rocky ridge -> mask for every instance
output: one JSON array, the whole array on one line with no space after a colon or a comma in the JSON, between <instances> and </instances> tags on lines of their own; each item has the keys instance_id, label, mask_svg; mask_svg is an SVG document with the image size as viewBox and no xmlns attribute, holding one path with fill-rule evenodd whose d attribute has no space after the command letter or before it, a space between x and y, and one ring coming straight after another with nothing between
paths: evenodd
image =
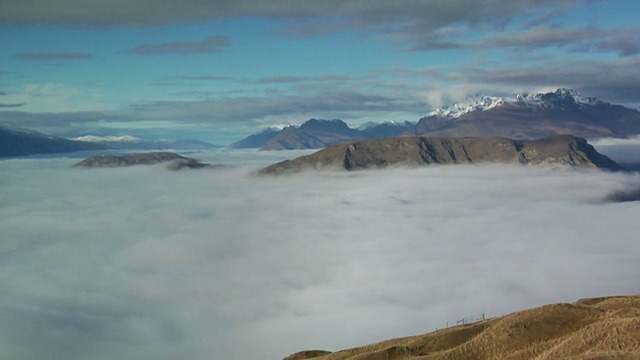
<instances>
[{"instance_id":1,"label":"rocky ridge","mask_svg":"<svg viewBox=\"0 0 640 360\"><path fill-rule=\"evenodd\" d=\"M341 143L309 155L271 165L261 170L262 174L279 174L311 169L357 170L397 165L412 166L431 164L468 164L488 162L542 165L565 165L584 168L597 168L611 170L620 170L619 166L612 160L596 151L585 139L570 135L559 135L537 140L517 140L501 137L434 138L413 136L373 139L354 142Z\"/></svg>"},{"instance_id":2,"label":"rocky ridge","mask_svg":"<svg viewBox=\"0 0 640 360\"><path fill-rule=\"evenodd\" d=\"M394 339L370 345L334 352L317 350L303 351L288 356L283 360L375 360L379 359L398 360L461 360L465 359L510 360L534 359L538 360L557 359L591 360L602 359L640 359L640 295L630 295L582 299L574 303L552 304L520 311L504 316L469 324L452 327L426 334Z\"/></svg>"}]
</instances>

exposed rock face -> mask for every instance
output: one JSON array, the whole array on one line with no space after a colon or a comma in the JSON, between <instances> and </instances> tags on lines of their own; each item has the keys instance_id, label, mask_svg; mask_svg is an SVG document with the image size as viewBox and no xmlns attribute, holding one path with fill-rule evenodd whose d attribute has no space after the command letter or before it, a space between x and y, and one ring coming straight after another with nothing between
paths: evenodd
<instances>
[{"instance_id":1,"label":"exposed rock face","mask_svg":"<svg viewBox=\"0 0 640 360\"><path fill-rule=\"evenodd\" d=\"M278 163L262 169L260 173L275 174L299 171L305 169L340 169L353 170L382 167L393 165L454 164L490 162L547 165L559 164L580 167L619 170L619 166L607 157L597 152L585 139L569 135L560 135L538 140L515 140L499 137L474 138L476 137L456 138L401 137L376 139L338 144L310 155Z\"/></svg>"},{"instance_id":2,"label":"exposed rock face","mask_svg":"<svg viewBox=\"0 0 640 360\"><path fill-rule=\"evenodd\" d=\"M518 360L527 359L573 359L577 360L612 359L640 359L640 295L584 299L572 304L564 303L547 305L517 312L504 316L470 324L453 327L427 334L395 339L361 347L324 354L318 351L307 352L299 352L288 357L284 360L314 359L319 360L375 360L379 359L402 360L420 359L439 360L494 359Z\"/></svg>"},{"instance_id":3,"label":"exposed rock face","mask_svg":"<svg viewBox=\"0 0 640 360\"><path fill-rule=\"evenodd\" d=\"M171 170L179 170L183 168L189 168L193 169L202 168L214 168L218 166L199 162L194 159L181 156L177 154L169 152L152 152L148 153L143 153L119 156L111 155L106 155L92 156L81 161L72 166L77 167L91 168L100 167L118 167L138 165L151 165L166 162L168 162L167 168Z\"/></svg>"}]
</instances>

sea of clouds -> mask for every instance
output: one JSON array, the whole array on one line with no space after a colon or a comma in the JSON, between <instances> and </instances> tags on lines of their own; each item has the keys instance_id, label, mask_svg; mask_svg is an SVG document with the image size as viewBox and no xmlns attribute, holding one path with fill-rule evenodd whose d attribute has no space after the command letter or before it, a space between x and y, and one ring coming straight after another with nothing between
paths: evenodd
<instances>
[{"instance_id":1,"label":"sea of clouds","mask_svg":"<svg viewBox=\"0 0 640 360\"><path fill-rule=\"evenodd\" d=\"M10 359L279 359L301 349L337 350L391 338L434 331L469 315L499 316L527 307L597 296L640 293L639 201L606 202L608 194L640 184L640 175L501 165L464 165L351 172L310 172L279 177L254 176L253 171L274 161L299 155L293 152L219 151L190 155L202 160L230 165L218 170L168 171L163 165L110 169L82 169L70 167L78 158L60 157L9 159L0 162L0 357Z\"/></svg>"}]
</instances>

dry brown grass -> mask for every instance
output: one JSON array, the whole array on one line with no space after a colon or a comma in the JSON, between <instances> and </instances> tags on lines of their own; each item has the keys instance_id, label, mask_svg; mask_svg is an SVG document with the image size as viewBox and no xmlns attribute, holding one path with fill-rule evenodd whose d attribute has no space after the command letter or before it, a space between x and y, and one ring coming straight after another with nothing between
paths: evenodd
<instances>
[{"instance_id":1,"label":"dry brown grass","mask_svg":"<svg viewBox=\"0 0 640 360\"><path fill-rule=\"evenodd\" d=\"M395 339L361 347L329 353L315 352L302 352L289 356L286 360L312 359L317 360L426 360L495 359L520 360L531 359L540 360L563 359L570 360L640 359L640 295L582 299L572 304L553 304L526 310L472 324L453 327L427 334Z\"/></svg>"}]
</instances>

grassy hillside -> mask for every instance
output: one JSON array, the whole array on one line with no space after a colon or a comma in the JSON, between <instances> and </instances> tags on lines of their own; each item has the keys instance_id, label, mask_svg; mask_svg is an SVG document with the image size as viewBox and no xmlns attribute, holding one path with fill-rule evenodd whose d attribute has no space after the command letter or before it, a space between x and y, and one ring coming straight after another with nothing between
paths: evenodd
<instances>
[{"instance_id":1,"label":"grassy hillside","mask_svg":"<svg viewBox=\"0 0 640 360\"><path fill-rule=\"evenodd\" d=\"M331 353L319 351L304 351L288 356L284 360L298 360L302 359L329 360L347 359L352 360L410 360L506 359L515 360L534 359L538 360L555 359L589 360L620 359L640 359L640 295L584 299L572 304L565 303L548 305L516 312L502 317L490 319L472 324L457 326L422 335L400 338L365 346Z\"/></svg>"}]
</instances>

